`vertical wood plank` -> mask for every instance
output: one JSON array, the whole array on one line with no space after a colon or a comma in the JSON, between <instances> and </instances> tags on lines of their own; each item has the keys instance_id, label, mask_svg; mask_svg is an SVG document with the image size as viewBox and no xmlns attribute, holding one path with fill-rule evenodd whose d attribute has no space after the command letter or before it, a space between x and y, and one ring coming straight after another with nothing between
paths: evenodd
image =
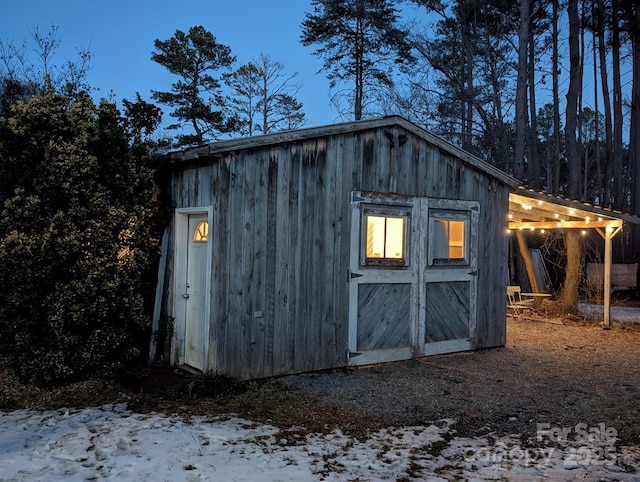
<instances>
[{"instance_id":1,"label":"vertical wood plank","mask_svg":"<svg viewBox=\"0 0 640 482\"><path fill-rule=\"evenodd\" d=\"M324 263L324 287L319 287L325 294L324 306L320 306L322 317L322 327L321 338L323 347L323 358L316 363L325 366L335 366L337 354L336 342L337 308L337 292L340 288L337 273L340 269L341 261L339 257L339 236L340 214L338 207L340 203L337 170L341 172L339 146L342 142L342 136L332 136L325 139L324 154L324 202L322 207L323 215L323 256L326 261L331 260L333 261Z\"/></svg>"},{"instance_id":2,"label":"vertical wood plank","mask_svg":"<svg viewBox=\"0 0 640 482\"><path fill-rule=\"evenodd\" d=\"M391 168L393 145L393 129L378 129L375 133L375 139L376 147L374 151L376 171L374 191L383 192L394 192L393 187L393 180L391 174Z\"/></svg>"},{"instance_id":3,"label":"vertical wood plank","mask_svg":"<svg viewBox=\"0 0 640 482\"><path fill-rule=\"evenodd\" d=\"M288 186L283 189L279 182L279 148L273 148L268 151L266 190L267 207L265 215L266 243L264 270L265 281L264 288L264 317L264 332L263 377L273 376L276 372L274 365L274 336L277 323L276 314L276 304L279 297L277 281L276 277L281 254L281 248L278 244L281 240L278 232L282 230L278 218L280 205L278 196L281 191L287 192ZM284 226L288 222L284 213L280 213Z\"/></svg>"},{"instance_id":4,"label":"vertical wood plank","mask_svg":"<svg viewBox=\"0 0 640 482\"><path fill-rule=\"evenodd\" d=\"M253 247L251 259L247 261L253 265L249 296L250 296L248 317L250 321L251 330L250 371L250 378L262 378L271 371L265 364L265 350L267 326L272 320L266 316L266 269L267 258L273 251L269 252L268 248L273 244L273 240L268 240L267 235L268 190L269 164L268 151L261 150L250 157L248 161L254 163L253 202L253 214L252 229L247 231L248 236L252 238Z\"/></svg>"},{"instance_id":5,"label":"vertical wood plank","mask_svg":"<svg viewBox=\"0 0 640 482\"><path fill-rule=\"evenodd\" d=\"M275 265L274 269L275 275L274 285L275 293L273 323L273 373L286 373L292 370L292 366L288 350L291 340L289 336L289 303L290 299L289 284L289 276L291 260L290 233L293 221L290 214L290 187L291 161L290 150L295 150L293 146L289 148L281 147L272 149L272 157L277 159L277 170L275 190L276 206L273 216L273 228L275 232Z\"/></svg>"},{"instance_id":6,"label":"vertical wood plank","mask_svg":"<svg viewBox=\"0 0 640 482\"><path fill-rule=\"evenodd\" d=\"M255 186L256 170L256 151L238 153L241 170L243 174L240 178L240 184L242 188L242 197L243 209L237 219L240 220L240 237L236 240L242 247L239 284L240 316L239 320L241 325L239 338L235 341L240 347L239 353L240 359L235 362L240 367L239 376L243 379L251 378L252 363L256 342L255 338L256 330L252 308L256 264L254 259L256 242L254 225L256 206Z\"/></svg>"},{"instance_id":7,"label":"vertical wood plank","mask_svg":"<svg viewBox=\"0 0 640 482\"><path fill-rule=\"evenodd\" d=\"M339 340L337 345L338 355L336 362L337 366L346 365L348 361L346 354L349 349L350 292L348 273L350 266L352 236L351 227L352 206L349 201L351 191L361 188L360 173L362 145L362 136L356 135L344 136L341 152L342 175L338 174L342 182L340 208L336 210L341 214L341 230L340 261L337 274L337 283L340 288L339 307L340 305L339 317L340 323L337 338Z\"/></svg>"},{"instance_id":8,"label":"vertical wood plank","mask_svg":"<svg viewBox=\"0 0 640 482\"><path fill-rule=\"evenodd\" d=\"M291 217L290 228L289 232L290 256L289 284L288 288L289 298L289 310L287 318L286 343L286 359L291 371L295 371L297 366L296 359L297 352L301 349L298 345L298 325L303 318L303 306L301 298L302 289L300 283L303 278L302 265L303 254L302 235L304 220L303 204L304 200L303 178L304 146L302 142L296 146L295 151L292 155L290 165L291 170L289 198Z\"/></svg>"},{"instance_id":9,"label":"vertical wood plank","mask_svg":"<svg viewBox=\"0 0 640 482\"><path fill-rule=\"evenodd\" d=\"M416 190L413 194L427 196L429 191L427 187L430 180L429 175L429 164L427 156L428 151L426 142L420 139L414 142L416 151L418 152L413 155L417 157L416 174Z\"/></svg>"},{"instance_id":10,"label":"vertical wood plank","mask_svg":"<svg viewBox=\"0 0 640 482\"><path fill-rule=\"evenodd\" d=\"M228 305L227 309L228 315L227 331L224 342L225 354L224 358L225 366L225 373L237 377L242 377L244 369L242 356L246 349L243 330L246 326L243 319L244 305L243 281L246 276L244 270L243 257L245 249L244 243L246 219L245 199L244 193L245 165L235 154L230 163L230 193L229 210L225 214L229 228L229 268Z\"/></svg>"}]
</instances>

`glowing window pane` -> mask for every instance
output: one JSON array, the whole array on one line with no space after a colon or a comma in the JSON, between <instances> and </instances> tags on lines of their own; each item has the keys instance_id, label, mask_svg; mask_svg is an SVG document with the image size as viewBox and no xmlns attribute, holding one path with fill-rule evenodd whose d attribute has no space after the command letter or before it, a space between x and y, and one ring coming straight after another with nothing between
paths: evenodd
<instances>
[{"instance_id":1,"label":"glowing window pane","mask_svg":"<svg viewBox=\"0 0 640 482\"><path fill-rule=\"evenodd\" d=\"M464 260L466 252L465 241L465 221L443 220L436 220L433 225L434 232L433 235L433 259L439 259Z\"/></svg>"},{"instance_id":2,"label":"glowing window pane","mask_svg":"<svg viewBox=\"0 0 640 482\"><path fill-rule=\"evenodd\" d=\"M449 244L449 259L464 259L464 221L450 221L449 224L450 229Z\"/></svg>"},{"instance_id":3,"label":"glowing window pane","mask_svg":"<svg viewBox=\"0 0 640 482\"><path fill-rule=\"evenodd\" d=\"M404 228L404 218L387 218L386 241L385 257L388 258L399 259L403 258Z\"/></svg>"},{"instance_id":4,"label":"glowing window pane","mask_svg":"<svg viewBox=\"0 0 640 482\"><path fill-rule=\"evenodd\" d=\"M370 214L367 218L366 251L366 258L377 259L404 259L404 218L400 217L372 216Z\"/></svg>"},{"instance_id":5,"label":"glowing window pane","mask_svg":"<svg viewBox=\"0 0 640 482\"><path fill-rule=\"evenodd\" d=\"M193 240L196 242L207 242L208 238L208 233L209 229L208 222L203 221L199 223L194 232Z\"/></svg>"}]
</instances>

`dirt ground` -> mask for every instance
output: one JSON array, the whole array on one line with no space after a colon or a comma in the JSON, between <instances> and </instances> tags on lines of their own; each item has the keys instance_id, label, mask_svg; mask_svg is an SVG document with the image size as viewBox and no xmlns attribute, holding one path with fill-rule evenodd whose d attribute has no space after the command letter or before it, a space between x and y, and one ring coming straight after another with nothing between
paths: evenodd
<instances>
[{"instance_id":1,"label":"dirt ground","mask_svg":"<svg viewBox=\"0 0 640 482\"><path fill-rule=\"evenodd\" d=\"M538 424L548 423L550 427L573 428L583 422L588 428L606 426L616 430L622 444L640 444L640 331L638 325L614 324L608 331L595 323L554 320L546 322L509 318L506 345L502 348L430 357L341 372L301 375L288 378L287 382L303 387L322 399L346 405L352 410L383 417L387 423L398 425L417 425L445 418L457 419L456 428L460 434L473 436L493 432L500 434L518 433L527 438L535 437Z\"/></svg>"},{"instance_id":2,"label":"dirt ground","mask_svg":"<svg viewBox=\"0 0 640 482\"><path fill-rule=\"evenodd\" d=\"M346 432L358 434L384 426L420 425L444 419L456 419L455 427L459 435L521 434L524 439L533 440L538 424L548 423L551 428L573 428L580 422L588 428L605 426L616 430L621 445L640 445L640 324L614 323L610 330L595 323L569 319L540 321L508 319L506 347L363 367L291 376L269 381L242 383L214 376L192 376L171 368L149 370L110 380L96 380L48 391L20 384L0 366L0 409L78 407L125 401L132 410L196 414L233 413L252 420L282 427L298 426L308 431L329 431L337 427Z\"/></svg>"}]
</instances>

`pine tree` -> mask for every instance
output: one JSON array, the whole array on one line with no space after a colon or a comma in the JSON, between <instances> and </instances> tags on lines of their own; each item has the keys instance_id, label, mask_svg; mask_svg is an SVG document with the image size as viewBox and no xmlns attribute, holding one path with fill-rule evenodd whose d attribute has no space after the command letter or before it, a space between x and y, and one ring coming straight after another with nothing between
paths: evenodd
<instances>
[{"instance_id":1,"label":"pine tree","mask_svg":"<svg viewBox=\"0 0 640 482\"><path fill-rule=\"evenodd\" d=\"M181 146L202 144L221 135L235 131L237 127L235 119L226 115L224 98L222 94L220 78L213 75L218 71L229 69L235 60L229 47L218 43L214 35L201 26L194 26L186 33L177 29L173 37L165 41L155 40L156 51L152 53L152 60L163 66L171 73L179 76L180 80L172 84L171 91L154 91L152 95L154 100L174 108L170 115L178 120L169 128L178 129L188 126L193 130L193 134L179 134L177 144Z\"/></svg>"},{"instance_id":2,"label":"pine tree","mask_svg":"<svg viewBox=\"0 0 640 482\"><path fill-rule=\"evenodd\" d=\"M391 0L312 0L313 13L306 13L302 26L301 42L304 46L319 45L313 53L324 60L323 66L332 89L344 82L349 82L353 86L346 89L354 119L359 120L365 116L370 92L379 86L388 87L393 86L393 72L396 67L414 62L406 32L399 27L398 11Z\"/></svg>"}]
</instances>

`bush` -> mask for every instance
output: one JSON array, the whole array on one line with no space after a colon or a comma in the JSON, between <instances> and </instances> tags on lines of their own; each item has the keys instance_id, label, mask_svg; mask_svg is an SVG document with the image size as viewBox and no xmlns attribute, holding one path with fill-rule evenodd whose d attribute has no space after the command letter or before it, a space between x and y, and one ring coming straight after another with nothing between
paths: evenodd
<instances>
[{"instance_id":1,"label":"bush","mask_svg":"<svg viewBox=\"0 0 640 482\"><path fill-rule=\"evenodd\" d=\"M162 207L152 199L153 179L153 159L141 133L141 124L148 128L159 121L159 115L147 103L148 123L122 116L114 104L104 101L97 107L86 94L76 98L50 93L13 106L9 114L0 121L0 351L21 380L42 385L57 385L115 371L138 362L147 350L158 246Z\"/></svg>"}]
</instances>

